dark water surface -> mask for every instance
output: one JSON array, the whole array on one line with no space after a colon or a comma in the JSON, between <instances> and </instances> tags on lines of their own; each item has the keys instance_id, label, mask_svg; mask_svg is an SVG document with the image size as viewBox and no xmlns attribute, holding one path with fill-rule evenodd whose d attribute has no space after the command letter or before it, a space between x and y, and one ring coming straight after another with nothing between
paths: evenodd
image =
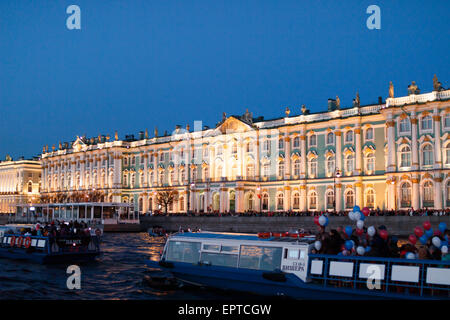
<instances>
[{"instance_id":1,"label":"dark water surface","mask_svg":"<svg viewBox=\"0 0 450 320\"><path fill-rule=\"evenodd\" d=\"M0 299L122 299L155 299L171 300L192 299L196 300L215 299L228 299L237 298L236 293L225 292L201 288L178 288L165 291L160 289L151 288L144 280L145 276L162 273L157 270L151 269L146 264L147 259L158 260L164 245L164 238L150 238L147 233L104 233L102 246L103 256L96 261L79 264L81 271L81 290L69 290L66 285L67 277L66 270L69 264L65 265L42 265L25 261L17 261L6 259L0 259Z\"/></svg>"}]
</instances>

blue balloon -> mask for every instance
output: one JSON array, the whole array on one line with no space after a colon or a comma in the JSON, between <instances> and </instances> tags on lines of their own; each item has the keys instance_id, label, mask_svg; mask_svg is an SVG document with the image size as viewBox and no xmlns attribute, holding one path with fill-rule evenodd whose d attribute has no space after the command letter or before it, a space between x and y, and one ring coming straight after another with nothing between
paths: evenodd
<instances>
[{"instance_id":1,"label":"blue balloon","mask_svg":"<svg viewBox=\"0 0 450 320\"><path fill-rule=\"evenodd\" d=\"M440 232L443 233L444 233L447 228L447 226L445 222L441 222L438 227Z\"/></svg>"},{"instance_id":2,"label":"blue balloon","mask_svg":"<svg viewBox=\"0 0 450 320\"><path fill-rule=\"evenodd\" d=\"M424 235L422 235L419 239L419 240L421 243L421 244L425 245L427 242L428 238Z\"/></svg>"},{"instance_id":3,"label":"blue balloon","mask_svg":"<svg viewBox=\"0 0 450 320\"><path fill-rule=\"evenodd\" d=\"M352 231L353 231L351 226L346 226L345 229L345 233L350 237L352 233Z\"/></svg>"},{"instance_id":4,"label":"blue balloon","mask_svg":"<svg viewBox=\"0 0 450 320\"><path fill-rule=\"evenodd\" d=\"M345 247L347 250L351 250L353 248L353 244L352 241L348 240L345 242Z\"/></svg>"},{"instance_id":5,"label":"blue balloon","mask_svg":"<svg viewBox=\"0 0 450 320\"><path fill-rule=\"evenodd\" d=\"M442 246L447 246L448 248L448 241L441 241L441 245L440 248L444 247Z\"/></svg>"},{"instance_id":6,"label":"blue balloon","mask_svg":"<svg viewBox=\"0 0 450 320\"><path fill-rule=\"evenodd\" d=\"M364 221L366 217L361 211L360 214L360 220Z\"/></svg>"},{"instance_id":7,"label":"blue balloon","mask_svg":"<svg viewBox=\"0 0 450 320\"><path fill-rule=\"evenodd\" d=\"M356 211L360 212L361 211L359 206L355 205L353 208L354 213Z\"/></svg>"},{"instance_id":8,"label":"blue balloon","mask_svg":"<svg viewBox=\"0 0 450 320\"><path fill-rule=\"evenodd\" d=\"M371 248L370 246L367 246L365 249L366 252L370 252Z\"/></svg>"},{"instance_id":9,"label":"blue balloon","mask_svg":"<svg viewBox=\"0 0 450 320\"><path fill-rule=\"evenodd\" d=\"M329 218L325 216L325 220L326 218L324 225L322 226L326 227L329 223Z\"/></svg>"},{"instance_id":10,"label":"blue balloon","mask_svg":"<svg viewBox=\"0 0 450 320\"><path fill-rule=\"evenodd\" d=\"M432 228L429 228L431 229L425 231L425 234L428 238L433 236L434 233Z\"/></svg>"},{"instance_id":11,"label":"blue balloon","mask_svg":"<svg viewBox=\"0 0 450 320\"><path fill-rule=\"evenodd\" d=\"M448 242L449 240L447 235L444 235L444 239Z\"/></svg>"}]
</instances>

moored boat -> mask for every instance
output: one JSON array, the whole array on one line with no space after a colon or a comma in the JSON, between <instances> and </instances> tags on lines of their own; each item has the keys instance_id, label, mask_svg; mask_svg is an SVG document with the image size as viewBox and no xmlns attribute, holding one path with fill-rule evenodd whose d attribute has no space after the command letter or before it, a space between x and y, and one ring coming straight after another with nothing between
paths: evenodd
<instances>
[{"instance_id":1,"label":"moored boat","mask_svg":"<svg viewBox=\"0 0 450 320\"><path fill-rule=\"evenodd\" d=\"M252 234L237 234L206 232L178 233L169 237L159 262L148 261L148 265L154 267L158 266L164 270L170 271L173 276L183 282L195 285L242 291L271 296L282 295L298 299L450 299L450 262L431 260L416 260L362 256L344 256L311 254L315 237L303 234L265 233L256 235Z\"/></svg>"}]
</instances>

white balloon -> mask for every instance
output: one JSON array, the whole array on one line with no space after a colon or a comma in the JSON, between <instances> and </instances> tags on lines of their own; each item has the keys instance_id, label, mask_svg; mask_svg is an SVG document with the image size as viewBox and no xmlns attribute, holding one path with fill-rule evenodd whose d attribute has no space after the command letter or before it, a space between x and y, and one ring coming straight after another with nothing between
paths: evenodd
<instances>
[{"instance_id":1,"label":"white balloon","mask_svg":"<svg viewBox=\"0 0 450 320\"><path fill-rule=\"evenodd\" d=\"M354 212L354 220L356 221L360 220L361 214L360 212Z\"/></svg>"},{"instance_id":2,"label":"white balloon","mask_svg":"<svg viewBox=\"0 0 450 320\"><path fill-rule=\"evenodd\" d=\"M359 255L364 255L365 251L365 248L361 246L358 246L356 250Z\"/></svg>"},{"instance_id":3,"label":"white balloon","mask_svg":"<svg viewBox=\"0 0 450 320\"><path fill-rule=\"evenodd\" d=\"M357 228L359 229L363 229L364 225L364 221L360 220L358 220L356 226L357 224Z\"/></svg>"},{"instance_id":4,"label":"white balloon","mask_svg":"<svg viewBox=\"0 0 450 320\"><path fill-rule=\"evenodd\" d=\"M438 248L439 248L441 244L441 240L437 237L433 237L432 240L433 245L437 247Z\"/></svg>"},{"instance_id":5,"label":"white balloon","mask_svg":"<svg viewBox=\"0 0 450 320\"><path fill-rule=\"evenodd\" d=\"M406 259L415 259L415 254L411 252L408 252L406 255Z\"/></svg>"},{"instance_id":6,"label":"white balloon","mask_svg":"<svg viewBox=\"0 0 450 320\"><path fill-rule=\"evenodd\" d=\"M326 217L322 215L322 216L319 217L319 221L318 219L320 225L322 226L326 224Z\"/></svg>"},{"instance_id":7,"label":"white balloon","mask_svg":"<svg viewBox=\"0 0 450 320\"><path fill-rule=\"evenodd\" d=\"M315 241L314 246L316 250L320 250L322 245L321 242L322 241Z\"/></svg>"},{"instance_id":8,"label":"white balloon","mask_svg":"<svg viewBox=\"0 0 450 320\"><path fill-rule=\"evenodd\" d=\"M370 226L367 231L367 232L369 235L370 236L374 236L376 232L375 228L372 226Z\"/></svg>"},{"instance_id":9,"label":"white balloon","mask_svg":"<svg viewBox=\"0 0 450 320\"><path fill-rule=\"evenodd\" d=\"M350 211L348 215L351 221L352 220L353 222L354 218L354 212L352 211Z\"/></svg>"},{"instance_id":10,"label":"white balloon","mask_svg":"<svg viewBox=\"0 0 450 320\"><path fill-rule=\"evenodd\" d=\"M442 253L447 254L448 252L448 247L446 246L442 246L441 251Z\"/></svg>"}]
</instances>

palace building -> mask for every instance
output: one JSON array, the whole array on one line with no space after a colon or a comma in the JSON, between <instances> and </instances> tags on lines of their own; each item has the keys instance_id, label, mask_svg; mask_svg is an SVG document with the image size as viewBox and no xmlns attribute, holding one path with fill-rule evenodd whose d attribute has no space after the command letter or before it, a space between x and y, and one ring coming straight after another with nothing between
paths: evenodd
<instances>
[{"instance_id":1,"label":"palace building","mask_svg":"<svg viewBox=\"0 0 450 320\"><path fill-rule=\"evenodd\" d=\"M45 146L42 156L42 195L50 201L67 201L79 199L134 203L137 211L144 212L157 210L156 194L161 190L173 190L177 196L169 208L169 212L210 212L351 210L354 206L387 209L432 208L441 209L450 207L450 90L445 90L435 77L432 92L421 94L414 81L408 88L408 96L394 97L394 86L390 83L389 96L384 102L380 97L377 104L361 105L358 93L351 107L341 108L339 98L328 100L328 111L311 114L303 105L294 116L287 107L283 117L267 120L256 118L247 110L243 116L226 116L212 129L195 122L194 130L177 126L173 133L159 136L156 128L154 137L149 138L147 131L139 133L139 137L129 136L122 140L103 136L89 139L78 137L73 143L60 143L57 151L54 145L51 151Z\"/></svg>"},{"instance_id":2,"label":"palace building","mask_svg":"<svg viewBox=\"0 0 450 320\"><path fill-rule=\"evenodd\" d=\"M21 203L34 203L38 201L41 184L41 163L36 160L21 160L13 161L11 157L7 156L5 161L0 161L0 213L10 213L15 212L15 205Z\"/></svg>"}]
</instances>

